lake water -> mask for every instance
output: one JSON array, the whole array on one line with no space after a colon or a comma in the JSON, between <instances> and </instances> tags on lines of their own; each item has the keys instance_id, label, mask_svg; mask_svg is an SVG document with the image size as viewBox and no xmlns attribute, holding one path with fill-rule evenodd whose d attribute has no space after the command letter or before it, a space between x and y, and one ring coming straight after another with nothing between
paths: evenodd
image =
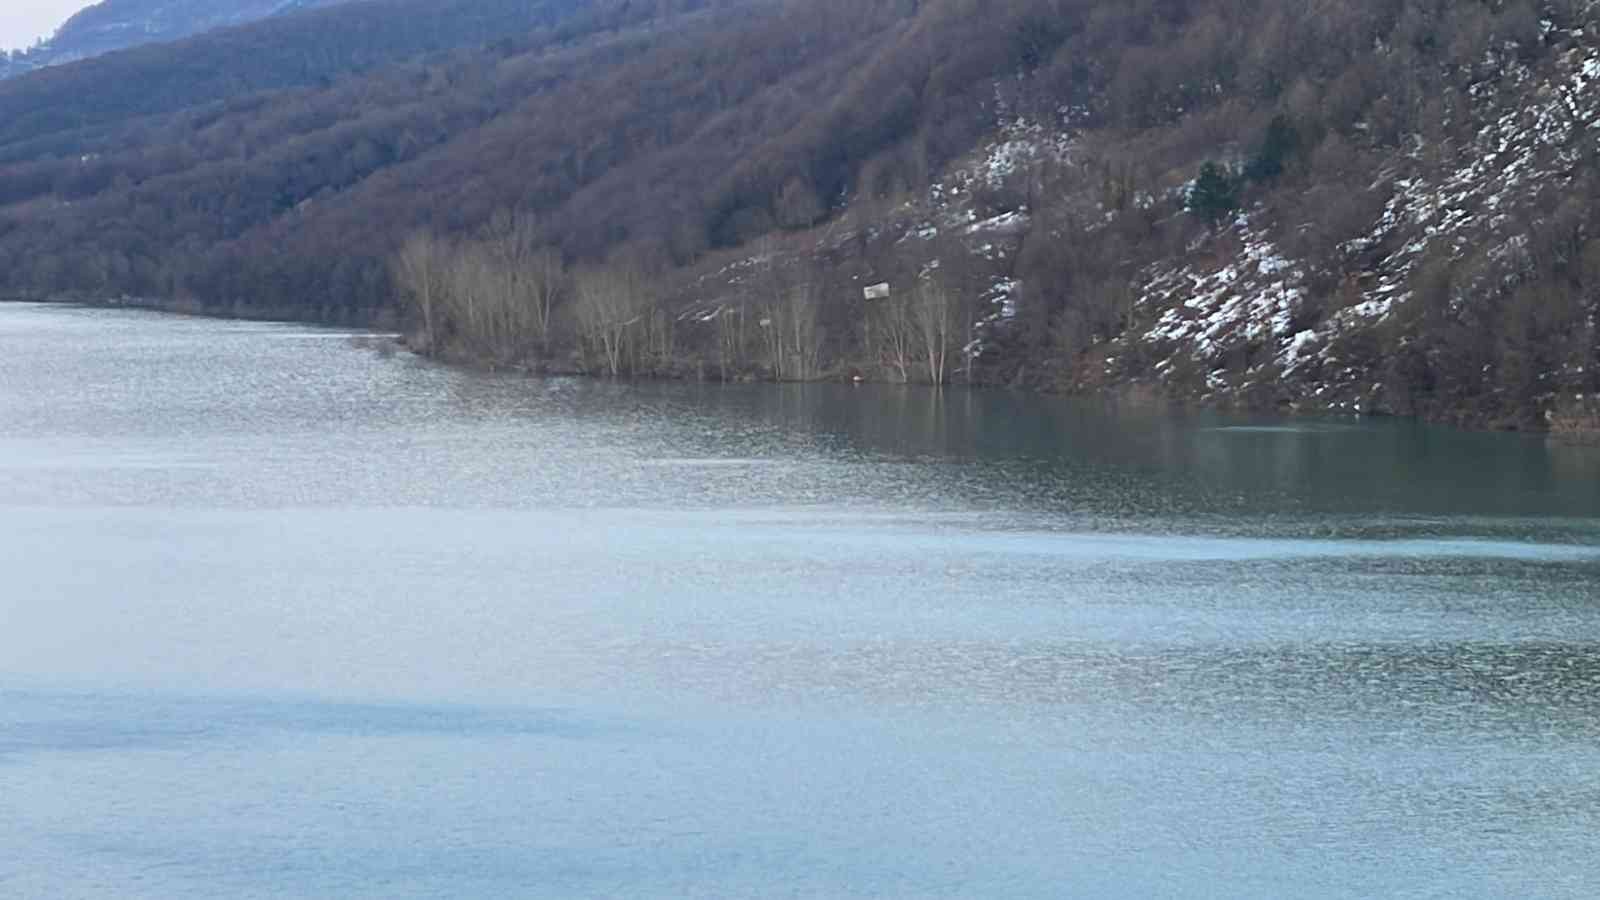
<instances>
[{"instance_id":1,"label":"lake water","mask_svg":"<svg viewBox=\"0 0 1600 900\"><path fill-rule=\"evenodd\" d=\"M1524 436L1470 434L1387 421L1291 421L1140 410L1005 393L838 386L718 386L525 380L448 370L335 331L58 307L0 304L0 895L8 898L853 897L1594 898L1600 889L1600 453Z\"/></svg>"}]
</instances>

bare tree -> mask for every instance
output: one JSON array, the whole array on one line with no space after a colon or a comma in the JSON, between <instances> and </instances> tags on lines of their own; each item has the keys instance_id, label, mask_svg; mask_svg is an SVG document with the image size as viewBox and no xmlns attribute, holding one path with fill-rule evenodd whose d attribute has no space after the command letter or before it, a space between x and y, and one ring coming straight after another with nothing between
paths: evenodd
<instances>
[{"instance_id":1,"label":"bare tree","mask_svg":"<svg viewBox=\"0 0 1600 900\"><path fill-rule=\"evenodd\" d=\"M747 350L747 305L741 300L737 306L722 305L717 311L715 320L717 333L719 363L722 381L729 381L735 367L743 364Z\"/></svg>"},{"instance_id":2,"label":"bare tree","mask_svg":"<svg viewBox=\"0 0 1600 900\"><path fill-rule=\"evenodd\" d=\"M486 252L479 245L469 244L458 247L449 256L444 272L444 311L455 332L473 353L496 358L500 345L501 317L495 314L495 304L503 302L504 286L498 272Z\"/></svg>"},{"instance_id":3,"label":"bare tree","mask_svg":"<svg viewBox=\"0 0 1600 900\"><path fill-rule=\"evenodd\" d=\"M541 229L534 218L503 210L494 215L484 231L481 245L500 276L503 302L496 305L495 313L500 321L498 331L525 345L536 345L541 353L547 354L551 335L550 328L553 310L565 286L565 266L559 253L541 242Z\"/></svg>"},{"instance_id":4,"label":"bare tree","mask_svg":"<svg viewBox=\"0 0 1600 900\"><path fill-rule=\"evenodd\" d=\"M550 350L552 314L566 289L567 275L565 265L560 254L552 248L546 247L538 251L528 260L524 273L526 295L532 307L532 322L535 328L534 335L540 346L541 353L548 356Z\"/></svg>"},{"instance_id":5,"label":"bare tree","mask_svg":"<svg viewBox=\"0 0 1600 900\"><path fill-rule=\"evenodd\" d=\"M408 306L420 320L422 329L419 350L425 354L436 354L439 349L441 307L445 290L445 274L448 267L449 248L430 234L418 232L407 239L394 260L394 275Z\"/></svg>"},{"instance_id":6,"label":"bare tree","mask_svg":"<svg viewBox=\"0 0 1600 900\"><path fill-rule=\"evenodd\" d=\"M818 321L819 293L812 282L805 282L784 288L778 288L764 299L760 324L763 330L763 344L774 379L780 381L811 381L819 376L822 346L825 334Z\"/></svg>"},{"instance_id":7,"label":"bare tree","mask_svg":"<svg viewBox=\"0 0 1600 900\"><path fill-rule=\"evenodd\" d=\"M663 308L657 307L641 314L639 340L635 342L635 352L634 371L649 370L659 373L670 370L675 360L676 340L676 322Z\"/></svg>"},{"instance_id":8,"label":"bare tree","mask_svg":"<svg viewBox=\"0 0 1600 900\"><path fill-rule=\"evenodd\" d=\"M784 289L777 263L777 251L771 235L765 235L758 242L757 266L754 278L754 289L760 314L758 323L761 329L761 343L773 381L784 381L786 376L785 331L783 323L783 299Z\"/></svg>"},{"instance_id":9,"label":"bare tree","mask_svg":"<svg viewBox=\"0 0 1600 900\"><path fill-rule=\"evenodd\" d=\"M893 380L903 383L909 382L915 355L915 334L910 299L904 292L894 291L886 297L872 301L868 309L869 331L873 336L874 349L880 365Z\"/></svg>"},{"instance_id":10,"label":"bare tree","mask_svg":"<svg viewBox=\"0 0 1600 900\"><path fill-rule=\"evenodd\" d=\"M575 280L574 308L580 338L586 357L597 356L602 370L613 376L621 374L630 358L633 343L642 327L649 306L642 277L636 268L622 263L580 271Z\"/></svg>"},{"instance_id":11,"label":"bare tree","mask_svg":"<svg viewBox=\"0 0 1600 900\"><path fill-rule=\"evenodd\" d=\"M792 380L803 381L815 380L820 373L820 363L824 332L818 323L819 291L814 282L809 280L786 291L781 311L784 339L789 365L789 373Z\"/></svg>"},{"instance_id":12,"label":"bare tree","mask_svg":"<svg viewBox=\"0 0 1600 900\"><path fill-rule=\"evenodd\" d=\"M914 290L910 305L910 328L921 359L925 364L929 384L941 385L946 381L949 359L962 331L955 296L936 278L928 278L920 281Z\"/></svg>"},{"instance_id":13,"label":"bare tree","mask_svg":"<svg viewBox=\"0 0 1600 900\"><path fill-rule=\"evenodd\" d=\"M759 310L763 349L775 381L810 381L820 376L825 330L820 326L821 274L814 265L780 265L779 255L771 238L767 236L760 243L761 266L757 270L754 288Z\"/></svg>"}]
</instances>

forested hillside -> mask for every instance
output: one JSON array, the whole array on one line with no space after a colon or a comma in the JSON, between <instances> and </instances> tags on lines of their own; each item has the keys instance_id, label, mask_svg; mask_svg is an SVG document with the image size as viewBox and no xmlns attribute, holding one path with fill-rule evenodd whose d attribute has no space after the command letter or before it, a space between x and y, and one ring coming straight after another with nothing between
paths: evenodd
<instances>
[{"instance_id":1,"label":"forested hillside","mask_svg":"<svg viewBox=\"0 0 1600 900\"><path fill-rule=\"evenodd\" d=\"M106 57L0 83L0 290L21 296L132 297L229 313L404 322L420 350L498 364L625 374L994 382L1075 391L1126 390L1253 405L1391 412L1503 427L1585 429L1600 421L1600 174L1600 5L1590 0L994 0L550 0L373 0Z\"/></svg>"}]
</instances>

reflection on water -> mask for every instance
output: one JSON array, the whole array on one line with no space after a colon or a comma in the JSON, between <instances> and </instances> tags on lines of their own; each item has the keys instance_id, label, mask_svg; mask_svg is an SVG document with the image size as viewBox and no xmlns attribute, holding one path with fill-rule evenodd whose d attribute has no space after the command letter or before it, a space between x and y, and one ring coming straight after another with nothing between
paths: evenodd
<instances>
[{"instance_id":1,"label":"reflection on water","mask_svg":"<svg viewBox=\"0 0 1600 900\"><path fill-rule=\"evenodd\" d=\"M1591 897L1600 883L1600 453L1525 436L1469 434L1393 421L1286 421L991 392L843 386L632 384L487 376L441 368L336 331L13 304L0 316L0 897L868 896Z\"/></svg>"}]
</instances>

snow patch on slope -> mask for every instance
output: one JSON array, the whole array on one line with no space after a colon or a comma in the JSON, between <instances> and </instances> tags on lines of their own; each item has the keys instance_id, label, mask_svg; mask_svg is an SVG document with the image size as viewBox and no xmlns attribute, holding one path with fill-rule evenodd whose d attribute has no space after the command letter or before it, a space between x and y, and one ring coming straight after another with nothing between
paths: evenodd
<instances>
[{"instance_id":1,"label":"snow patch on slope","mask_svg":"<svg viewBox=\"0 0 1600 900\"><path fill-rule=\"evenodd\" d=\"M1202 375L1207 391L1242 389L1271 378L1328 405L1361 407L1359 399L1381 389L1381 374L1332 355L1338 339L1386 322L1412 295L1412 281L1423 261L1436 255L1453 264L1478 253L1478 280L1456 286L1455 304L1467 303L1513 284L1539 210L1553 205L1600 139L1600 48L1580 45L1561 56L1555 76L1536 86L1532 72L1512 62L1495 77L1474 87L1476 132L1460 145L1428 146L1419 138L1372 187L1389 195L1381 213L1366 234L1343 245L1344 262L1335 280L1353 292L1333 299L1329 311L1307 310L1309 265L1288 258L1272 241L1265 211L1256 210L1191 245L1185 258L1148 269L1136 283L1135 322L1144 322L1117 343L1140 343L1157 352L1156 374L1166 380L1181 371ZM1106 367L1111 372L1124 355L1119 349ZM1244 371L1227 371L1242 359L1250 361ZM1296 374L1305 374L1305 385L1293 385ZM1503 90L1508 82L1522 90Z\"/></svg>"}]
</instances>

